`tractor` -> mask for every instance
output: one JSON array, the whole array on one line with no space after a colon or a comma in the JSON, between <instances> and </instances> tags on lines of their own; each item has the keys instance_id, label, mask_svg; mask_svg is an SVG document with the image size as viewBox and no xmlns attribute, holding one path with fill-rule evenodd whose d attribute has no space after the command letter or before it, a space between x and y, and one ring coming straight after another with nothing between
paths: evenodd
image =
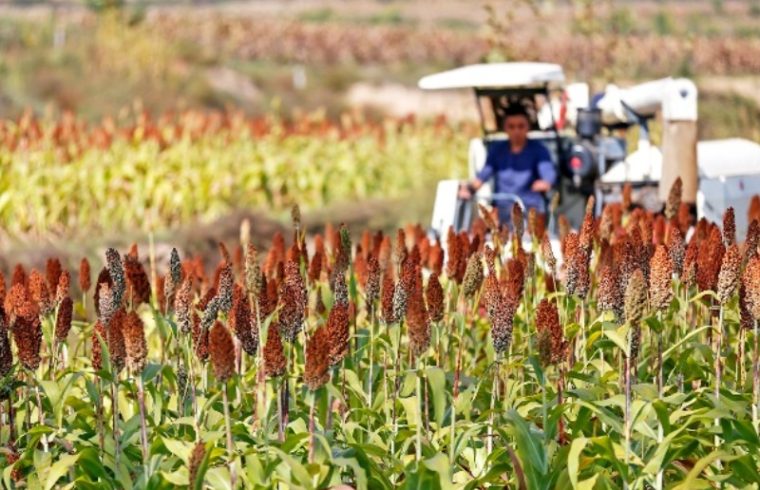
<instances>
[{"instance_id":1,"label":"tractor","mask_svg":"<svg viewBox=\"0 0 760 490\"><path fill-rule=\"evenodd\" d=\"M673 182L680 176L683 183L683 201L692 205L697 216L719 222L725 209L732 205L736 212L738 233L742 233L748 225L746 214L752 195L760 193L760 145L742 138L697 142L697 89L693 81L683 78L665 78L625 88L610 84L601 93L591 94L587 83L566 83L561 65L541 62L508 62L470 65L426 76L419 80L418 87L424 90L473 90L483 133L470 141L468 169L471 178L482 168L493 143L506 138L502 128L505 115L511 106L518 103L529 115L532 123L529 138L539 140L547 147L558 169L559 181L544 199L559 202L548 218L550 234L554 232L555 215L564 214L574 228L580 226L588 197L595 196L595 213L600 213L605 203L621 201L623 185L630 184L636 204L653 211L661 209ZM490 204L496 199L514 202L522 206L519 196L494 194L488 184L481 187L474 199L465 201L458 197L459 180L443 180L438 183L430 231L439 238L451 227L458 231L471 227L476 203ZM650 122L660 113L662 125L661 147L653 145L650 138ZM628 133L632 127L638 127L638 142L630 149Z\"/></svg>"}]
</instances>

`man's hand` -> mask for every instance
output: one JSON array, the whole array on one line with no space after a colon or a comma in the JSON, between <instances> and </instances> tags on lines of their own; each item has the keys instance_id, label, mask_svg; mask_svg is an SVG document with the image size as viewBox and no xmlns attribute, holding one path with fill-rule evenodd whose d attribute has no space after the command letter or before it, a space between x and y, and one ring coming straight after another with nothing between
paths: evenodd
<instances>
[{"instance_id":1,"label":"man's hand","mask_svg":"<svg viewBox=\"0 0 760 490\"><path fill-rule=\"evenodd\" d=\"M472 193L470 189L470 184L466 182L462 182L459 186L458 195L459 198L465 200L470 200L472 197Z\"/></svg>"},{"instance_id":2,"label":"man's hand","mask_svg":"<svg viewBox=\"0 0 760 490\"><path fill-rule=\"evenodd\" d=\"M534 181L530 189L534 192L548 192L551 188L551 184L548 182L543 180L537 179L539 180Z\"/></svg>"}]
</instances>

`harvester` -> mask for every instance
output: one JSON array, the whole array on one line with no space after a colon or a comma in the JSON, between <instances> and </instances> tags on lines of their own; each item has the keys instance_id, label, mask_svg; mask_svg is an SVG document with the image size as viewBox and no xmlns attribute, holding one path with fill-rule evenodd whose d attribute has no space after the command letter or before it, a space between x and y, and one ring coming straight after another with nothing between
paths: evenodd
<instances>
[{"instance_id":1,"label":"harvester","mask_svg":"<svg viewBox=\"0 0 760 490\"><path fill-rule=\"evenodd\" d=\"M594 196L598 214L606 203L620 201L624 184L631 185L635 204L654 211L661 209L673 182L679 175L683 183L683 201L692 204L697 215L720 223L723 212L730 206L734 207L737 219L737 232L742 233L748 225L746 216L751 196L760 192L760 145L742 138L697 142L697 87L692 81L684 78L666 78L623 88L610 84L600 93L592 95L586 83L566 84L563 70L559 64L533 62L508 62L471 65L423 77L418 84L421 89L432 90L471 89L474 93L482 130L481 136L470 140L468 169L470 179L484 166L491 144L507 137L502 130L504 117L511 105L519 104L529 113L532 125L529 138L541 141L549 150L558 169L559 182L544 198L560 202L553 213L564 214L573 226L579 226L589 196ZM476 202L490 204L496 199L522 204L517 195L493 194L491 185L485 184L473 199L464 201L458 197L459 180L445 180L438 183L430 231L439 236L444 235L451 225L457 230L468 229L474 219ZM650 139L650 123L659 113L661 117L661 146L655 146ZM638 141L629 149L628 131L638 127Z\"/></svg>"}]
</instances>

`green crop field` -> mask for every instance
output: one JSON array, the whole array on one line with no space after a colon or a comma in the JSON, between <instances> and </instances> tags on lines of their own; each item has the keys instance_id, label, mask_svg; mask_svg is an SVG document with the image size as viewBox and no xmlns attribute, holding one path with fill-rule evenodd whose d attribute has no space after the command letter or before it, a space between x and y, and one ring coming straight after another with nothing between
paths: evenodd
<instances>
[{"instance_id":1,"label":"green crop field","mask_svg":"<svg viewBox=\"0 0 760 490\"><path fill-rule=\"evenodd\" d=\"M325 488L343 484L356 488L751 488L760 480L758 427L760 264L757 206L746 241L736 241L733 210L727 211L722 227L701 220L684 240L689 225L675 186L663 216L629 208L629 202L608 206L598 221L588 215L579 234L561 226L562 253L556 257L539 217L531 213L526 224L509 233L486 212L470 234L450 232L443 243L429 241L418 226L399 230L395 237L367 231L354 244L346 229L331 227L306 241L297 207L293 211L293 240L276 235L269 250L258 251L247 241L248 223L232 253L222 245L215 270L206 270L200 257L183 257L175 250L167 264L156 264L151 250L106 251L102 265L83 261L79 271L67 271L52 257L43 272L17 266L4 281L0 337L2 480L5 487L52 488L207 488Z\"/></svg>"}]
</instances>

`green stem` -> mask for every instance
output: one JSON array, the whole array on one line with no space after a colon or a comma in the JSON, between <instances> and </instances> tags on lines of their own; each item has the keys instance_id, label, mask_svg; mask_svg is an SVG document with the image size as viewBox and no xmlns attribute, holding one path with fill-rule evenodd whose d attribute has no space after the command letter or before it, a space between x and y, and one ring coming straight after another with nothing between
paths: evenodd
<instances>
[{"instance_id":1,"label":"green stem","mask_svg":"<svg viewBox=\"0 0 760 490\"><path fill-rule=\"evenodd\" d=\"M422 413L424 409L424 405L422 397L422 385L421 381L422 361L420 355L417 362L416 391L418 406L418 417L416 431L416 460L419 465L422 457L422 439L421 435L422 429Z\"/></svg>"},{"instance_id":2,"label":"green stem","mask_svg":"<svg viewBox=\"0 0 760 490\"><path fill-rule=\"evenodd\" d=\"M236 485L237 476L234 458L234 449L232 437L229 407L227 382L223 381L223 396L224 412L226 435L226 442L229 461L228 463L230 472L231 486L234 489Z\"/></svg>"},{"instance_id":3,"label":"green stem","mask_svg":"<svg viewBox=\"0 0 760 490\"><path fill-rule=\"evenodd\" d=\"M138 399L140 418L140 430L143 458L143 463L146 469L147 470L149 456L148 445L146 419L145 398L144 393L144 381L141 373L137 373L138 383ZM148 478L147 471L145 477L147 482Z\"/></svg>"}]
</instances>

